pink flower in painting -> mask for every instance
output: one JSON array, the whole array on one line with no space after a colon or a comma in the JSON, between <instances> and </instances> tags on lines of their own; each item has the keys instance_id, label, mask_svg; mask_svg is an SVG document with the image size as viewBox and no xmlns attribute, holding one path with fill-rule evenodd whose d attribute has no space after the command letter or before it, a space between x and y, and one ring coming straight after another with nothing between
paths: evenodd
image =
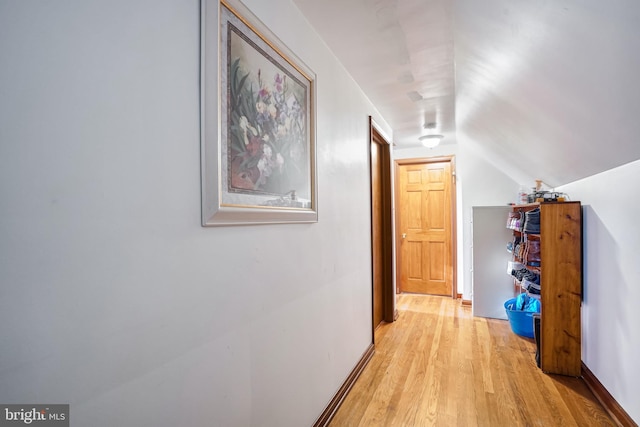
<instances>
[{"instance_id":1,"label":"pink flower in painting","mask_svg":"<svg viewBox=\"0 0 640 427\"><path fill-rule=\"evenodd\" d=\"M252 157L255 157L259 153L261 146L262 142L260 138L255 136L252 136L248 144L246 146L246 150L248 154Z\"/></svg>"},{"instance_id":2,"label":"pink flower in painting","mask_svg":"<svg viewBox=\"0 0 640 427\"><path fill-rule=\"evenodd\" d=\"M283 79L279 73L277 73L274 80L274 84L276 91L281 92L283 91Z\"/></svg>"}]
</instances>

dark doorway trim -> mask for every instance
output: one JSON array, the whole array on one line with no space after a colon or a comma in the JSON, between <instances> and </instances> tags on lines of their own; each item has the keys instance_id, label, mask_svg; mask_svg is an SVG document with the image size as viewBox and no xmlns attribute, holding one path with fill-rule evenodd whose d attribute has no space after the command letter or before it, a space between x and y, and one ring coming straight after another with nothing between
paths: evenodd
<instances>
[{"instance_id":1,"label":"dark doorway trim","mask_svg":"<svg viewBox=\"0 0 640 427\"><path fill-rule=\"evenodd\" d=\"M380 150L381 195L380 193L382 213L381 211L382 226L381 235L379 240L382 247L382 287L383 321L388 322L393 322L397 317L397 312L395 306L394 259L393 250L394 245L393 232L394 232L393 221L392 165L391 154L391 144L382 134L377 128L375 122L369 116L370 144L374 143L378 145ZM371 166L371 153L369 149L369 158ZM372 300L372 311L373 309L373 298Z\"/></svg>"}]
</instances>

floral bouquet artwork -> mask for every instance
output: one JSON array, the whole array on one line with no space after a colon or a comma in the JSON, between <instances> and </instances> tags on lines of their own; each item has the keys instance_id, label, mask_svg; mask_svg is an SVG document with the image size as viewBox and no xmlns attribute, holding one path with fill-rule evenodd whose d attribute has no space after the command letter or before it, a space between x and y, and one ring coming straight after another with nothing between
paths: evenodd
<instances>
[{"instance_id":1,"label":"floral bouquet artwork","mask_svg":"<svg viewBox=\"0 0 640 427\"><path fill-rule=\"evenodd\" d=\"M230 114L229 118L228 183L229 191L245 193L256 193L282 196L287 195L294 200L309 195L304 193L305 182L308 181L309 171L306 128L305 97L305 88L293 78L277 69L271 69L267 76L260 68L254 73L247 69L241 57L232 57L230 76L229 106Z\"/></svg>"},{"instance_id":2,"label":"floral bouquet artwork","mask_svg":"<svg viewBox=\"0 0 640 427\"><path fill-rule=\"evenodd\" d=\"M315 74L285 45L239 0L203 0L201 105L202 109L202 222L203 226L302 222L317 222L315 135Z\"/></svg>"}]
</instances>

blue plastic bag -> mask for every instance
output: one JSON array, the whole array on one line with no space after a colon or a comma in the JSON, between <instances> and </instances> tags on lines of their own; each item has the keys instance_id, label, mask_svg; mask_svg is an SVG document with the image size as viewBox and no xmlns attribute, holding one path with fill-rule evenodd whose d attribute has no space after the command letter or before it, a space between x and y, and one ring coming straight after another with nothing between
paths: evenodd
<instances>
[{"instance_id":1,"label":"blue plastic bag","mask_svg":"<svg viewBox=\"0 0 640 427\"><path fill-rule=\"evenodd\" d=\"M541 309L540 301L538 299L530 297L525 293L520 293L516 298L515 307L513 307L514 310L530 312L540 313Z\"/></svg>"}]
</instances>

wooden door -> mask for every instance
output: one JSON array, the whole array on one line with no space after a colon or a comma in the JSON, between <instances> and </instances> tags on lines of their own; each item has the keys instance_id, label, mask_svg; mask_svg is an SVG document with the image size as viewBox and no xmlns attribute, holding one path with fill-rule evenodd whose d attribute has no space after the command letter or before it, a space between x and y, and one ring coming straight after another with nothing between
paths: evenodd
<instances>
[{"instance_id":1,"label":"wooden door","mask_svg":"<svg viewBox=\"0 0 640 427\"><path fill-rule=\"evenodd\" d=\"M372 211L371 215L372 225L372 263L373 285L373 326L374 330L383 320L383 272L384 270L382 248L382 175L380 170L381 160L381 148L379 144L371 140L371 195Z\"/></svg>"},{"instance_id":2,"label":"wooden door","mask_svg":"<svg viewBox=\"0 0 640 427\"><path fill-rule=\"evenodd\" d=\"M452 196L452 178L450 161L398 164L399 220L400 260L399 264L400 282L400 291L407 292L455 296L453 289L453 269Z\"/></svg>"},{"instance_id":3,"label":"wooden door","mask_svg":"<svg viewBox=\"0 0 640 427\"><path fill-rule=\"evenodd\" d=\"M374 330L382 321L391 322L395 321L395 290L393 284L393 233L391 175L391 160L390 145L375 128L370 122L370 156L371 178L371 227L372 249L372 283L373 326Z\"/></svg>"}]
</instances>

